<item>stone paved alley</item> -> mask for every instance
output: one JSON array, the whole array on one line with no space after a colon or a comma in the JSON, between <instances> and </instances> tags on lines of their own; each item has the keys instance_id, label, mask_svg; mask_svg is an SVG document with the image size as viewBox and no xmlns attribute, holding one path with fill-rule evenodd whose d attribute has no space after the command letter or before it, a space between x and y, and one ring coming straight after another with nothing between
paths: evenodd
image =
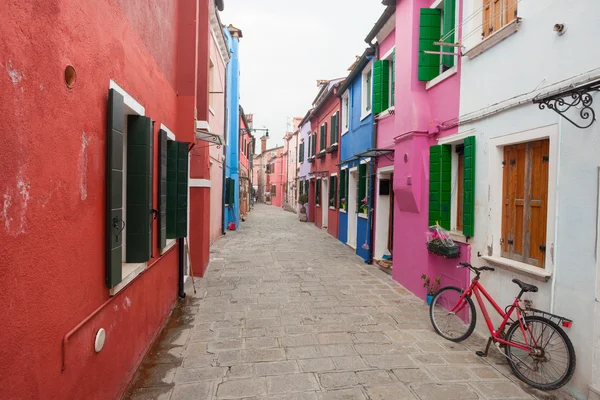
<instances>
[{"instance_id":1,"label":"stone paved alley","mask_svg":"<svg viewBox=\"0 0 600 400\"><path fill-rule=\"evenodd\" d=\"M522 385L510 372L501 355L496 351L484 362L473 353L484 346L485 339L474 336L460 344L448 342L434 333L429 320L427 306L374 266L364 264L351 250L310 223L300 223L296 215L271 206L258 204L237 232L230 232L212 247L210 266L206 278L196 280L198 295L188 289L188 297L177 306L132 383L125 398L178 400L199 399L259 399L296 400L499 399L564 398L559 394L541 394Z\"/></svg>"}]
</instances>

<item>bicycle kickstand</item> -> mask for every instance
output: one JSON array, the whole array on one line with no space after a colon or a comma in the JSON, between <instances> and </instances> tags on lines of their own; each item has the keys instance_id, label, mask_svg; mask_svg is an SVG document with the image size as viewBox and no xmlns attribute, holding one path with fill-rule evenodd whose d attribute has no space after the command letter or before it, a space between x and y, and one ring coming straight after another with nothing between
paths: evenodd
<instances>
[{"instance_id":1,"label":"bicycle kickstand","mask_svg":"<svg viewBox=\"0 0 600 400\"><path fill-rule=\"evenodd\" d=\"M488 356L488 352L493 339L491 336L488 340L485 350L485 352L480 351L476 351L476 355L480 357L486 357Z\"/></svg>"}]
</instances>

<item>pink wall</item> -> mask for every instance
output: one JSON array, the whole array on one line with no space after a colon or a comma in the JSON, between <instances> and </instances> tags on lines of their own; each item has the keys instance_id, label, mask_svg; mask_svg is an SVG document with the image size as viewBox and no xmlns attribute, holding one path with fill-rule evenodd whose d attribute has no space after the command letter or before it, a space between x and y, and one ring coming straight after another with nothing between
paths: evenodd
<instances>
[{"instance_id":1,"label":"pink wall","mask_svg":"<svg viewBox=\"0 0 600 400\"><path fill-rule=\"evenodd\" d=\"M422 273L442 277L443 285L452 284L461 286L467 283L469 276L468 271L454 269L458 261L469 259L470 246L463 246L460 259L448 260L427 253L425 235L428 225L429 151L429 147L436 144L439 137L456 133L456 128L440 133L437 124L457 118L459 109L460 69L460 58L458 58L458 72L429 90L425 90L425 83L417 79L419 36L419 9L429 7L430 0L403 0L397 2L396 17L396 52L403 57L396 57L395 118L395 134L394 189L395 193L394 238L394 255L393 278L418 295L424 298L425 294L420 277Z\"/></svg>"},{"instance_id":2,"label":"pink wall","mask_svg":"<svg viewBox=\"0 0 600 400\"><path fill-rule=\"evenodd\" d=\"M211 183L210 196L210 240L212 245L221 235L222 209L223 173L223 149L216 146L209 146L210 162L210 179ZM213 35L210 35L210 58L214 66L212 87L214 92L224 92L226 72L226 67L220 51ZM212 131L221 135L224 133L225 115L224 94L216 93L212 93L209 98L210 107L209 116L209 124Z\"/></svg>"},{"instance_id":3,"label":"pink wall","mask_svg":"<svg viewBox=\"0 0 600 400\"><path fill-rule=\"evenodd\" d=\"M274 167L274 172L268 176L270 176L270 185L276 185L276 195L271 197L271 203L273 206L282 207L283 203L283 194L282 185L285 179L284 175L284 156L280 153L271 159L270 163L273 163Z\"/></svg>"}]
</instances>

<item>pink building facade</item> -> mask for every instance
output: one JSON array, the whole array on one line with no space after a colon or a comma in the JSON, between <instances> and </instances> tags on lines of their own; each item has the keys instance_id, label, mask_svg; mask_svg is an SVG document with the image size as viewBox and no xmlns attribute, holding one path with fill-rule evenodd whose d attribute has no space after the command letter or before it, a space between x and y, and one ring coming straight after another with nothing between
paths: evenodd
<instances>
[{"instance_id":1,"label":"pink building facade","mask_svg":"<svg viewBox=\"0 0 600 400\"><path fill-rule=\"evenodd\" d=\"M440 56L440 69L431 73L431 67L420 65L419 55L424 53L419 47L421 26L426 23L428 16L440 16L439 7L451 2L455 10L444 10L455 15L454 26L458 40L461 34L459 9L462 1L438 3L431 0L397 0L395 14L395 51L403 56L395 59L395 114L393 186L394 195L393 212L394 229L393 236L393 251L396 256L393 263L393 278L418 296L425 298L426 293L422 286L421 273L433 277L441 277L442 285L466 286L469 279L469 270L455 268L458 262L470 260L471 249L462 233L453 228L453 236L460 244L460 259L447 259L428 253L426 246L426 233L435 212L430 201L431 188L438 185L436 171L430 171L430 154L436 156L436 147L448 137L457 133L456 121L459 113L460 73L460 57L450 56L452 67L442 65L449 60ZM455 221L454 211L444 205L440 213L451 214L450 220ZM388 135L379 134L381 147L390 144ZM386 131L384 122L378 128ZM431 42L440 41L436 36Z\"/></svg>"}]
</instances>

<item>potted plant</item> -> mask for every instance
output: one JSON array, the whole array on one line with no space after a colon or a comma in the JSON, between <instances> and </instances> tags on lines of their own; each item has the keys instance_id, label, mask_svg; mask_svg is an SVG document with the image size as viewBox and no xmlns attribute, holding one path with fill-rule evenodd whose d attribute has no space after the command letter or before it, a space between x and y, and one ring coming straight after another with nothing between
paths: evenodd
<instances>
[{"instance_id":1,"label":"potted plant","mask_svg":"<svg viewBox=\"0 0 600 400\"><path fill-rule=\"evenodd\" d=\"M438 225L432 225L426 235L427 237L427 243L426 243L429 253L448 258L456 258L460 256L460 248L450 237L449 232Z\"/></svg>"},{"instance_id":2,"label":"potted plant","mask_svg":"<svg viewBox=\"0 0 600 400\"><path fill-rule=\"evenodd\" d=\"M301 194L298 199L298 202L301 206L299 216L299 218L301 222L307 222L306 206L305 206L308 202L308 195L306 194Z\"/></svg>"},{"instance_id":3,"label":"potted plant","mask_svg":"<svg viewBox=\"0 0 600 400\"><path fill-rule=\"evenodd\" d=\"M361 208L360 212L366 214L368 211L368 206L367 204L368 200L365 196L365 198L361 200Z\"/></svg>"},{"instance_id":4,"label":"potted plant","mask_svg":"<svg viewBox=\"0 0 600 400\"><path fill-rule=\"evenodd\" d=\"M425 281L424 282L423 286L426 288L427 292L427 305L431 305L432 300L440 286L442 280L438 277L434 278L432 282L430 277L425 274L422 274L421 279Z\"/></svg>"},{"instance_id":5,"label":"potted plant","mask_svg":"<svg viewBox=\"0 0 600 400\"><path fill-rule=\"evenodd\" d=\"M341 198L340 203L341 201L341 206L342 210L344 210L345 212L346 208L346 200L345 198Z\"/></svg>"}]
</instances>

